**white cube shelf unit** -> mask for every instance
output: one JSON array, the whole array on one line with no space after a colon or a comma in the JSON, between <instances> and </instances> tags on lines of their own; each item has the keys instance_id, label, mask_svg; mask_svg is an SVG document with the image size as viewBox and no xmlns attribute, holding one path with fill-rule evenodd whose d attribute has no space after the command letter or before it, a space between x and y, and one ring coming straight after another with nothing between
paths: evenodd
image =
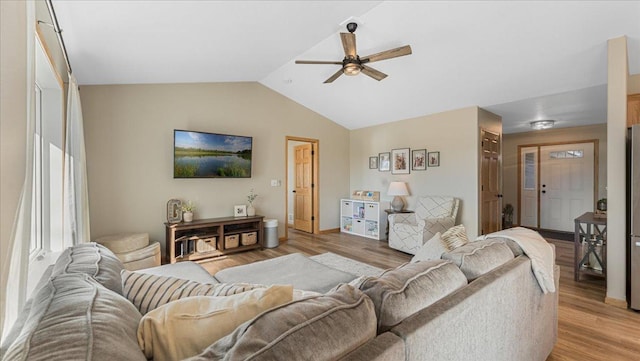
<instances>
[{"instance_id":1,"label":"white cube shelf unit","mask_svg":"<svg viewBox=\"0 0 640 361\"><path fill-rule=\"evenodd\" d=\"M385 240L385 233L387 222L386 214L380 202L346 199L341 199L341 215L340 228L342 232L378 240Z\"/></svg>"}]
</instances>

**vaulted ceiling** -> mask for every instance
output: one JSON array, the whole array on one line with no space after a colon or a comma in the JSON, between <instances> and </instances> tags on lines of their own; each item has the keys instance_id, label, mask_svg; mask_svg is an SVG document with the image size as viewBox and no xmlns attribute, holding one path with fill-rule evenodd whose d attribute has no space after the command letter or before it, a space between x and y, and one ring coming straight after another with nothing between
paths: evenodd
<instances>
[{"instance_id":1,"label":"vaulted ceiling","mask_svg":"<svg viewBox=\"0 0 640 361\"><path fill-rule=\"evenodd\" d=\"M355 129L475 105L480 106L503 116L504 133L527 131L530 120L554 118L558 127L606 123L607 39L627 35L630 74L640 73L640 1L246 1L105 1L53 0L73 70L80 84L116 84L256 81L349 129ZM339 35L350 20L359 23L356 33L358 54L365 55L408 44L414 54L370 64L390 76L379 82L362 74L354 77L342 76L329 85L322 82L340 69L338 65L295 65L295 59L342 60L344 54Z\"/></svg>"}]
</instances>

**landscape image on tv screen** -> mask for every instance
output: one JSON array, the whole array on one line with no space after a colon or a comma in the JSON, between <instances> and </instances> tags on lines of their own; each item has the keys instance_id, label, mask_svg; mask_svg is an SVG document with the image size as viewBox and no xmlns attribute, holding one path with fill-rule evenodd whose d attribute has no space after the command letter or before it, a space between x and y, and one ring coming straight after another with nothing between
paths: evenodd
<instances>
[{"instance_id":1,"label":"landscape image on tv screen","mask_svg":"<svg viewBox=\"0 0 640 361\"><path fill-rule=\"evenodd\" d=\"M251 178L252 142L252 137L230 135L180 130L174 130L174 178Z\"/></svg>"}]
</instances>

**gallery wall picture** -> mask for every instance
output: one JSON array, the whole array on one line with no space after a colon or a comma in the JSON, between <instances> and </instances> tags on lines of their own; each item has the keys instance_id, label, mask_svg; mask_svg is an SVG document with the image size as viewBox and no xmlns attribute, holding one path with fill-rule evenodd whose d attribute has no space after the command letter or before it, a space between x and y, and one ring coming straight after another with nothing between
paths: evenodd
<instances>
[{"instance_id":1,"label":"gallery wall picture","mask_svg":"<svg viewBox=\"0 0 640 361\"><path fill-rule=\"evenodd\" d=\"M393 149L391 153L391 158L392 174L410 174L410 148L402 148L400 149Z\"/></svg>"},{"instance_id":2,"label":"gallery wall picture","mask_svg":"<svg viewBox=\"0 0 640 361\"><path fill-rule=\"evenodd\" d=\"M440 166L440 152L429 152L428 155L428 166L431 167L436 167Z\"/></svg>"},{"instance_id":3,"label":"gallery wall picture","mask_svg":"<svg viewBox=\"0 0 640 361\"><path fill-rule=\"evenodd\" d=\"M389 151L384 153L379 153L379 171L390 171L390 155Z\"/></svg>"},{"instance_id":4,"label":"gallery wall picture","mask_svg":"<svg viewBox=\"0 0 640 361\"><path fill-rule=\"evenodd\" d=\"M373 157L369 157L369 169L378 169L378 156L371 156Z\"/></svg>"},{"instance_id":5,"label":"gallery wall picture","mask_svg":"<svg viewBox=\"0 0 640 361\"><path fill-rule=\"evenodd\" d=\"M415 150L412 150L412 169L415 170L426 170L427 164L427 153L426 149L419 149Z\"/></svg>"}]
</instances>

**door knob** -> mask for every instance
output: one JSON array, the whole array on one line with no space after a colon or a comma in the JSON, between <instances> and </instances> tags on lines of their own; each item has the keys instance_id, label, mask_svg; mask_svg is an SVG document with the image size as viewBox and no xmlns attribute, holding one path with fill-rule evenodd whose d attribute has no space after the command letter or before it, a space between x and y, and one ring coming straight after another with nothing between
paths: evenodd
<instances>
[{"instance_id":1,"label":"door knob","mask_svg":"<svg viewBox=\"0 0 640 361\"><path fill-rule=\"evenodd\" d=\"M545 192L546 194L546 190L545 190L540 191L544 194Z\"/></svg>"}]
</instances>

